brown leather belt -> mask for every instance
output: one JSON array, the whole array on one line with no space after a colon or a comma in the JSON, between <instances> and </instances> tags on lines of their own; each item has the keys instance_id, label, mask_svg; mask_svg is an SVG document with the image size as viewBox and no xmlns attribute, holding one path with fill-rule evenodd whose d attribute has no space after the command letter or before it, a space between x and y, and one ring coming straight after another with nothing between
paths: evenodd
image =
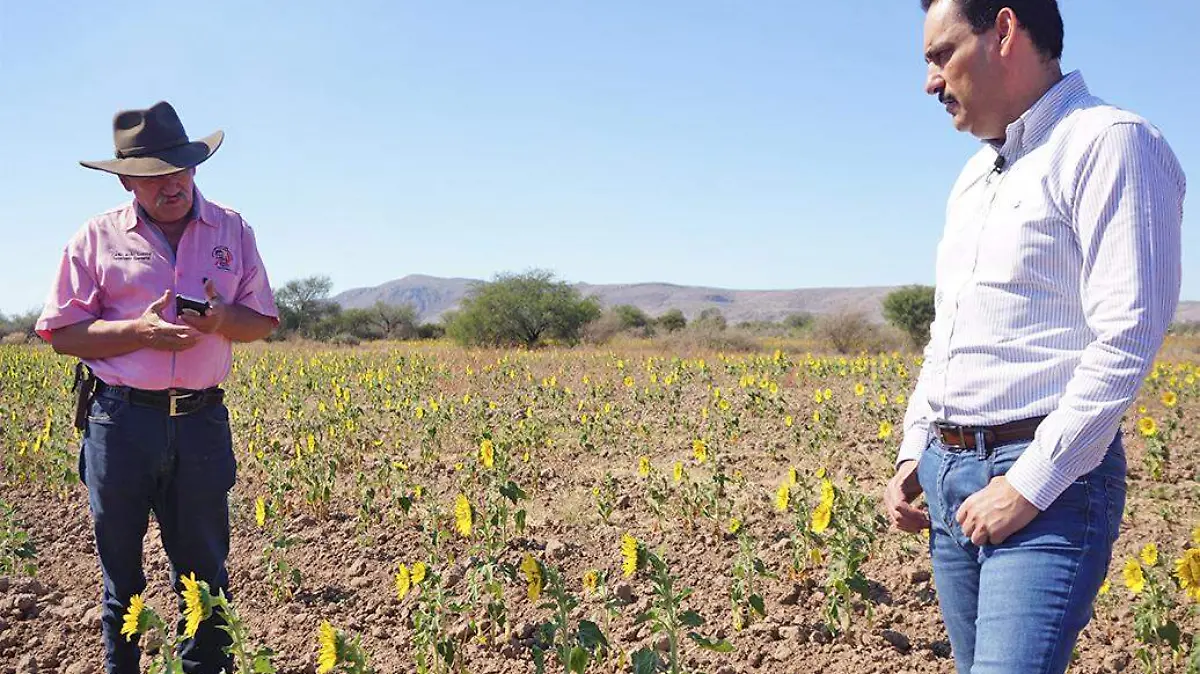
<instances>
[{"instance_id":1,"label":"brown leather belt","mask_svg":"<svg viewBox=\"0 0 1200 674\"><path fill-rule=\"evenodd\" d=\"M1046 417L1040 416L992 426L963 426L936 421L933 426L943 445L949 449L975 449L977 436L982 433L985 446L1002 445L1033 440L1037 428Z\"/></svg>"}]
</instances>

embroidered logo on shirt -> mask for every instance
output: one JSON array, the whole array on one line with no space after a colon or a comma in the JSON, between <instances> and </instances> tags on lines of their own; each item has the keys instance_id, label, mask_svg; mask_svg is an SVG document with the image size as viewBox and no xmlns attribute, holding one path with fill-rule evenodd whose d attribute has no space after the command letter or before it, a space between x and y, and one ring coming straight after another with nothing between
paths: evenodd
<instances>
[{"instance_id":1,"label":"embroidered logo on shirt","mask_svg":"<svg viewBox=\"0 0 1200 674\"><path fill-rule=\"evenodd\" d=\"M120 260L149 261L151 258L151 253L144 251L138 251L113 251L112 254L113 259Z\"/></svg>"},{"instance_id":2,"label":"embroidered logo on shirt","mask_svg":"<svg viewBox=\"0 0 1200 674\"><path fill-rule=\"evenodd\" d=\"M232 271L233 259L233 255L229 248L222 246L217 246L212 250L212 255L215 260L215 264L217 268L227 271Z\"/></svg>"}]
</instances>

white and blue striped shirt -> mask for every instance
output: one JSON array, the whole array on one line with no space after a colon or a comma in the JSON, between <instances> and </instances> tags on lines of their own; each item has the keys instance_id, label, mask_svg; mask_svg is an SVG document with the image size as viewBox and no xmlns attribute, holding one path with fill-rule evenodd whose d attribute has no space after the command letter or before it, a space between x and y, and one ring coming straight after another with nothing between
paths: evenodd
<instances>
[{"instance_id":1,"label":"white and blue striped shirt","mask_svg":"<svg viewBox=\"0 0 1200 674\"><path fill-rule=\"evenodd\" d=\"M964 425L992 425L1045 414L1033 442L1007 474L1011 486L1044 511L1071 482L1098 466L1152 364L1176 309L1180 294L1182 209L1187 180L1175 156L1159 131L1141 117L1106 104L1090 94L1078 71L1064 77L1008 129L1002 147L988 143L966 164L949 197L944 235L937 249L935 317L922 369L907 411L897 462L919 458L928 441L934 420Z\"/></svg>"}]
</instances>

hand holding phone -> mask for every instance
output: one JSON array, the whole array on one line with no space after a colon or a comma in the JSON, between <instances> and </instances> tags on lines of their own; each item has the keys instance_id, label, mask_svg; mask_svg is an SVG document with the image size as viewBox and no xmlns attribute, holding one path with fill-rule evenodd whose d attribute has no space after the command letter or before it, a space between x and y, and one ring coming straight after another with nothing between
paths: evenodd
<instances>
[{"instance_id":1,"label":"hand holding phone","mask_svg":"<svg viewBox=\"0 0 1200 674\"><path fill-rule=\"evenodd\" d=\"M181 294L176 294L176 313L181 316L185 315L200 316L206 316L211 307L208 301L195 299Z\"/></svg>"}]
</instances>

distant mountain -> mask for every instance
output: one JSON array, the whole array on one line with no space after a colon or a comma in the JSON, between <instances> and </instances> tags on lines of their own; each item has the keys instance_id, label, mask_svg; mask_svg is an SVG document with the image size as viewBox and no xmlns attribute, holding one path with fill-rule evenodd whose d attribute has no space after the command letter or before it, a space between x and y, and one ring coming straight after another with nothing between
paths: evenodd
<instances>
[{"instance_id":1,"label":"distant mountain","mask_svg":"<svg viewBox=\"0 0 1200 674\"><path fill-rule=\"evenodd\" d=\"M730 323L763 320L776 321L797 313L825 314L859 310L876 322L882 322L881 304L884 297L896 287L818 288L786 290L737 290L654 283L596 285L574 284L584 296L596 295L605 307L626 304L635 306L654 317L672 309L680 309L689 320L708 308L718 308ZM422 322L435 321L444 313L457 305L475 280L460 278L443 278L424 275L410 275L372 288L357 288L338 294L333 299L345 308L365 308L379 301L389 304L413 306ZM1200 302L1182 302L1176 318L1180 321L1200 321Z\"/></svg>"}]
</instances>

